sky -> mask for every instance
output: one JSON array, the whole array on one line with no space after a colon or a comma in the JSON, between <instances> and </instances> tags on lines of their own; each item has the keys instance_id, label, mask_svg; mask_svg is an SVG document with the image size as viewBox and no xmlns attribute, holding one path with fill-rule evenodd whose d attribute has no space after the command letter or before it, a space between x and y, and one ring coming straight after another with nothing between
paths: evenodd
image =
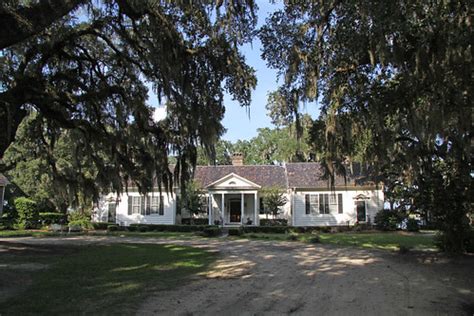
<instances>
[{"instance_id":1,"label":"sky","mask_svg":"<svg viewBox=\"0 0 474 316\"><path fill-rule=\"evenodd\" d=\"M233 142L240 140L248 140L256 136L258 128L268 127L273 128L271 121L267 114L266 106L268 93L277 89L278 85L276 71L267 67L265 62L261 57L261 50L262 46L259 39L255 38L252 44L247 44L242 47L242 51L246 59L246 63L256 70L257 84L256 88L252 93L252 101L249 108L241 107L238 102L232 101L231 95L225 94L224 103L226 109L224 118L222 124L228 130L221 138ZM265 22L266 17L272 12L281 7L281 4L270 4L268 0L260 0L256 2L259 7L258 13L258 27L261 27ZM301 112L310 114L313 118L317 117L318 112L316 104L312 103L302 107ZM154 118L158 119L166 115L165 108L157 108Z\"/></svg>"}]
</instances>

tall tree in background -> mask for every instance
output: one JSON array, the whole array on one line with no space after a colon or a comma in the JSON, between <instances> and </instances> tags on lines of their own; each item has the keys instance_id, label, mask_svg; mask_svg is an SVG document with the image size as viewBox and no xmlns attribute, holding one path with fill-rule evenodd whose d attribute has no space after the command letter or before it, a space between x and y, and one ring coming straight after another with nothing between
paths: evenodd
<instances>
[{"instance_id":1,"label":"tall tree in background","mask_svg":"<svg viewBox=\"0 0 474 316\"><path fill-rule=\"evenodd\" d=\"M251 40L256 21L253 1L218 1L216 5L205 2L138 1L134 0L71 1L55 0L28 1L13 0L0 3L0 123L2 130L0 137L0 172L13 168L16 161L10 158L7 165L3 159L5 151L15 140L19 124L32 113L36 113L35 129L25 129L44 136L43 149L38 152L61 181L54 183L58 189L64 188L63 183L93 191L95 197L100 189L123 192L125 183L134 183L143 191L149 190L156 180L170 188L172 176L166 158L171 154L177 154L176 176L180 175L183 184L189 177L189 171L196 160L196 147L199 143L211 154L213 144L223 132L221 121L224 112L223 95L225 90L244 107L250 105L250 94L256 83L253 69L246 65L238 47ZM85 161L94 172L90 177L93 182L85 182L75 173L62 173L56 148L64 135L77 144L81 159L76 170L86 170ZM162 101L172 104L169 118L159 122L152 121L152 109L147 102L148 92L147 82Z\"/></svg>"},{"instance_id":2,"label":"tall tree in background","mask_svg":"<svg viewBox=\"0 0 474 316\"><path fill-rule=\"evenodd\" d=\"M321 118L325 124L325 160L330 175L338 171L346 154L357 153L366 161L373 163L379 173L388 173L394 164L401 169L400 180L418 186L426 199L431 200L432 211L442 231L446 247L453 251L462 251L464 238L468 228L466 214L470 212L472 192L472 156L470 150L472 142L472 27L470 1L435 1L425 2L403 1L359 1L345 2L333 0L309 2L287 2L284 8L272 14L260 32L263 48L263 55L269 66L278 70L285 80L279 90L292 110L297 108L296 103L321 100ZM448 205L445 198L448 194L450 198Z\"/></svg>"}]
</instances>

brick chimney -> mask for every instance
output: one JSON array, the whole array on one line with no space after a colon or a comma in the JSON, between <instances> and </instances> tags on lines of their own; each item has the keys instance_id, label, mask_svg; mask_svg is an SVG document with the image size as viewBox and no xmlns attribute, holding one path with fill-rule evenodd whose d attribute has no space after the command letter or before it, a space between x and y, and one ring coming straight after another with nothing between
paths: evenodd
<instances>
[{"instance_id":1,"label":"brick chimney","mask_svg":"<svg viewBox=\"0 0 474 316\"><path fill-rule=\"evenodd\" d=\"M234 153L232 156L232 165L235 166L242 166L243 164L243 158L244 158L242 153Z\"/></svg>"}]
</instances>

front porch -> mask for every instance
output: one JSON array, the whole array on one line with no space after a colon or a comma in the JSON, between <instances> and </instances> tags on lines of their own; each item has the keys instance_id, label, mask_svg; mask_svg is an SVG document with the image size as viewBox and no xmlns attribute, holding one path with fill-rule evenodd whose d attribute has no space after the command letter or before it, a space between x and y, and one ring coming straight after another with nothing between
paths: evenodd
<instances>
[{"instance_id":1,"label":"front porch","mask_svg":"<svg viewBox=\"0 0 474 316\"><path fill-rule=\"evenodd\" d=\"M258 211L258 191L212 191L208 193L209 202L208 204L209 224L217 224L225 226L235 226L248 225L255 226L259 224Z\"/></svg>"}]
</instances>

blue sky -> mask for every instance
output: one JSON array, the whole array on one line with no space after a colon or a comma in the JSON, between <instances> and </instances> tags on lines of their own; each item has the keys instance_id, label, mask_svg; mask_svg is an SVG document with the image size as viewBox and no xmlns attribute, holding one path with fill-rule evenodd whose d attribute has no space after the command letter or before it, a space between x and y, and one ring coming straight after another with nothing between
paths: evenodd
<instances>
[{"instance_id":1,"label":"blue sky","mask_svg":"<svg viewBox=\"0 0 474 316\"><path fill-rule=\"evenodd\" d=\"M224 103L226 109L223 124L227 131L221 138L234 142L239 139L244 140L248 140L257 135L257 129L265 127L274 127L271 123L270 119L267 115L267 111L265 107L267 103L267 94L277 89L278 85L276 71L267 67L265 61L261 59L261 43L259 39L255 38L252 45L248 44L242 47L242 51L246 58L246 62L255 69L257 78L257 84L256 88L252 93L252 101L249 108L241 107L238 102L232 101L232 97L226 93ZM281 7L281 3L277 4L270 4L268 0L255 1L259 7L258 14L258 27L262 26L265 22L266 17L272 12ZM310 114L313 118L317 117L318 109L313 102L301 108L301 112ZM164 109L159 109L158 113L158 117L164 114ZM151 103L157 97L151 97Z\"/></svg>"}]
</instances>

